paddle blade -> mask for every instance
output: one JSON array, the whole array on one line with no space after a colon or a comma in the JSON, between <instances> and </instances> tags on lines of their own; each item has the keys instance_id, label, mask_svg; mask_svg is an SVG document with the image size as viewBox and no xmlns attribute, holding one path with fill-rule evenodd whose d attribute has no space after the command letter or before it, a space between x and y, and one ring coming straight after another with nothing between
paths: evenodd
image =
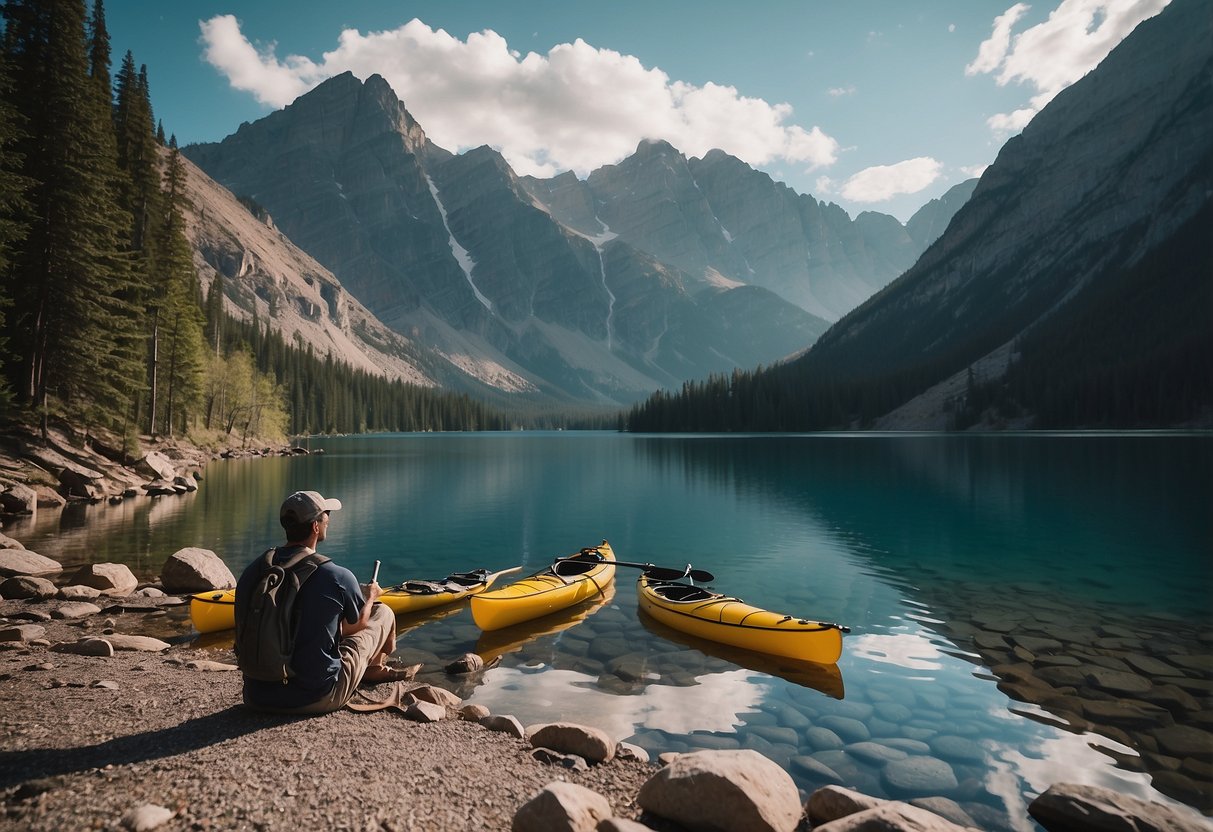
<instances>
[{"instance_id":1,"label":"paddle blade","mask_svg":"<svg viewBox=\"0 0 1213 832\"><path fill-rule=\"evenodd\" d=\"M677 569L653 566L642 567L646 576L659 580L678 580L687 576L687 571L684 569Z\"/></svg>"},{"instance_id":2,"label":"paddle blade","mask_svg":"<svg viewBox=\"0 0 1213 832\"><path fill-rule=\"evenodd\" d=\"M688 575L693 581L701 583L712 583L715 579L714 574L705 570L693 569L689 571Z\"/></svg>"}]
</instances>

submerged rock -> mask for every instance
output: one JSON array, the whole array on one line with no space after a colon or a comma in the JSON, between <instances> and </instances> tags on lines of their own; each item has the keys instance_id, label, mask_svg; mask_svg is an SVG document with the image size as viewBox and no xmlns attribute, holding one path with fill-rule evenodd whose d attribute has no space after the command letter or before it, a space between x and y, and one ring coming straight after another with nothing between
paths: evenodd
<instances>
[{"instance_id":1,"label":"submerged rock","mask_svg":"<svg viewBox=\"0 0 1213 832\"><path fill-rule=\"evenodd\" d=\"M1140 832L1208 832L1209 826L1204 820L1190 816L1163 804L1146 802L1112 790L1095 786L1078 784L1055 784L1029 804L1028 813L1050 832L1103 832L1110 829L1133 830Z\"/></svg>"}]
</instances>

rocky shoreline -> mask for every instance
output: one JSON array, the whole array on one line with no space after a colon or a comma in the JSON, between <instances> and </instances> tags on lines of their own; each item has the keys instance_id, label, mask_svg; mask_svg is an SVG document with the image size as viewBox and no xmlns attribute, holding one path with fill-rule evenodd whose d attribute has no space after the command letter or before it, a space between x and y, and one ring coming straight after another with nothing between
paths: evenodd
<instances>
[{"instance_id":1,"label":"rocky shoreline","mask_svg":"<svg viewBox=\"0 0 1213 832\"><path fill-rule=\"evenodd\" d=\"M778 763L750 749L663 754L659 760L594 728L567 724L523 726L516 718L463 703L453 691L467 688L467 672L483 672L473 656L428 680L367 689L362 697L391 704L373 713L342 712L305 720L261 715L241 707L239 678L229 649L197 650L184 611L183 587L230 580L225 565L205 550L185 549L168 558L157 584L142 584L121 564L92 564L64 577L53 562L39 564L45 575L15 574L40 557L3 537L0 563L0 668L5 742L0 747L0 831L74 828L179 829L237 828L607 830L756 829L837 831L866 829L954 831L979 825L945 796L916 798L908 803L866 796L836 785L804 793ZM1054 831L1107 828L1193 830L1212 828L1195 814L1089 786L1055 785L1028 809L1043 829Z\"/></svg>"}]
</instances>

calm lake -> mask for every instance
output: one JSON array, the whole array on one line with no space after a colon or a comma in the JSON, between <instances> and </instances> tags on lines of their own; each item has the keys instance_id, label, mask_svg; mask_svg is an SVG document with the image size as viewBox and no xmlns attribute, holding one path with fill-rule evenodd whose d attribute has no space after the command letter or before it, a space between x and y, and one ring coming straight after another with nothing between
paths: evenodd
<instances>
[{"instance_id":1,"label":"calm lake","mask_svg":"<svg viewBox=\"0 0 1213 832\"><path fill-rule=\"evenodd\" d=\"M470 650L503 660L479 679L457 683L438 672L433 679L497 713L513 713L525 724L566 719L591 724L656 753L704 748L754 748L783 764L805 791L836 781L888 797L947 796L984 829L1033 829L1025 804L1055 781L1090 782L1145 798L1210 807L1213 670L1213 436L1188 434L657 436L605 433L409 434L311 439L324 455L217 462L208 467L199 493L66 510L5 530L34 550L66 563L119 560L143 576L155 575L168 554L189 545L213 549L236 571L280 536L277 507L291 490L314 489L343 500L322 550L368 580L374 559L382 560L381 584L480 567L540 569L553 558L608 539L620 559L711 570L715 588L769 609L848 625L837 667L792 666L682 637L637 614L634 570L619 568L613 596L569 613L482 635L464 605L427 619L402 621L401 656L439 666Z\"/></svg>"}]
</instances>

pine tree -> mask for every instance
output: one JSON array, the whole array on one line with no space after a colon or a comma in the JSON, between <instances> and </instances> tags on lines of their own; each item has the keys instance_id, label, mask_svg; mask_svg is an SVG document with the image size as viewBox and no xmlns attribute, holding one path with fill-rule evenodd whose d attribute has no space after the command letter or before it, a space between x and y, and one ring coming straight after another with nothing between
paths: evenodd
<instances>
[{"instance_id":1,"label":"pine tree","mask_svg":"<svg viewBox=\"0 0 1213 832\"><path fill-rule=\"evenodd\" d=\"M110 116L108 74L100 65L91 70L85 35L85 9L81 0L45 3L34 0L9 0L5 7L7 47L13 63L14 103L29 119L26 139L17 145L25 158L24 173L32 179L30 233L15 255L11 284L18 315L11 328L21 354L22 397L40 409L44 434L52 396L68 407L92 406L111 413L123 411L139 381L131 366L139 345L132 333L133 312L126 298L130 288L129 262L121 250L120 231L128 222L113 193L118 180ZM92 52L100 57L105 50L96 45Z\"/></svg>"},{"instance_id":2,"label":"pine tree","mask_svg":"<svg viewBox=\"0 0 1213 832\"><path fill-rule=\"evenodd\" d=\"M199 402L202 392L202 372L204 361L203 315L198 303L197 275L193 265L192 249L185 233L183 215L189 204L185 193L185 171L174 135L170 141L165 173L165 188L158 231L155 235L156 263L155 281L163 288L164 349L167 363L165 385L167 389L162 423L167 434L173 435L175 425L184 427L186 414Z\"/></svg>"},{"instance_id":3,"label":"pine tree","mask_svg":"<svg viewBox=\"0 0 1213 832\"><path fill-rule=\"evenodd\" d=\"M10 253L24 238L28 232L27 213L30 207L24 196L32 182L20 173L24 159L15 147L23 133L23 120L11 102L12 79L7 50L0 48L0 368L7 362L7 347L5 310L8 305L7 277L11 262ZM12 403L12 392L4 376L0 374L0 418L6 415Z\"/></svg>"}]
</instances>

